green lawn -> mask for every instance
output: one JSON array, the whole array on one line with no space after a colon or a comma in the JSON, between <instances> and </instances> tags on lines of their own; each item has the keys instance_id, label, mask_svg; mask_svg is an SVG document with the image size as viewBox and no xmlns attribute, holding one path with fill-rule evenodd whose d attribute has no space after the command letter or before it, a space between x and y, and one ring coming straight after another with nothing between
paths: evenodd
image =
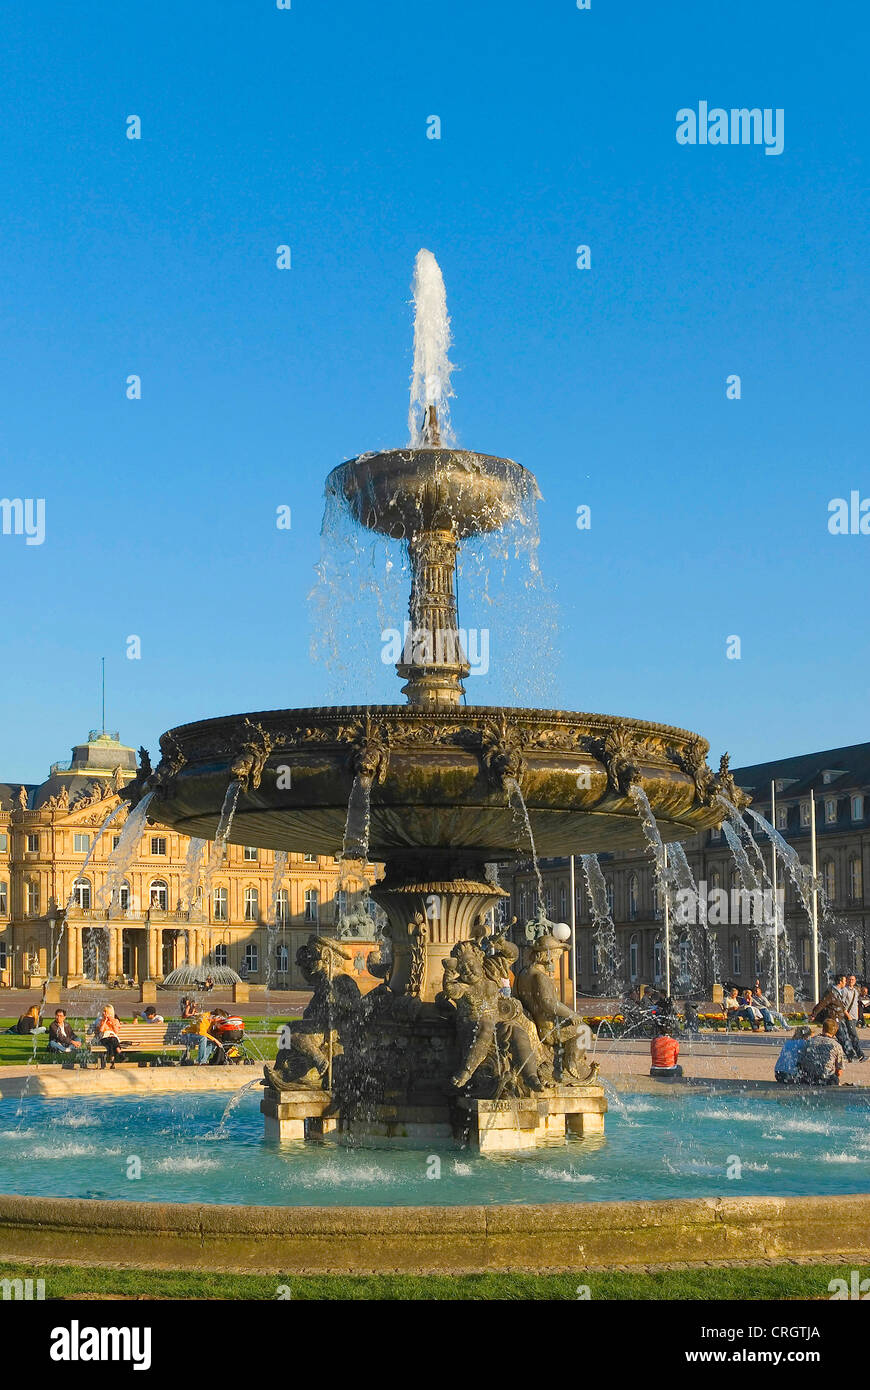
<instances>
[{"instance_id":1,"label":"green lawn","mask_svg":"<svg viewBox=\"0 0 870 1390\"><path fill-rule=\"evenodd\" d=\"M484 1301L489 1300L577 1301L578 1289L587 1287L591 1300L629 1300L640 1301L829 1299L828 1282L850 1275L841 1264L785 1265L650 1273L586 1273L580 1269L572 1274L544 1276L513 1274L438 1276L292 1276L109 1270L61 1266L0 1265L0 1278L44 1278L46 1299L92 1294L99 1297L109 1288L113 1294L173 1299L270 1300L289 1297L296 1300ZM870 1274L870 1268L861 1271L861 1278Z\"/></svg>"},{"instance_id":2,"label":"green lawn","mask_svg":"<svg viewBox=\"0 0 870 1390\"><path fill-rule=\"evenodd\" d=\"M246 1020L246 1033L250 1038L252 1055L260 1054L266 1060L274 1059L277 1051L277 1029L280 1022L293 1022L299 1018L299 1014L283 1017L279 1020L264 1018L251 1018ZM0 1019L0 1066L26 1065L33 1056L33 1037L28 1035L5 1034L4 1030L16 1022L15 1018ZM47 1060L48 1045L47 1034L38 1035L36 1053L37 1062ZM70 1022L80 1037L84 1035L84 1026L79 1026L80 1021L71 1014ZM135 1054L136 1059L149 1060L162 1054L141 1052ZM132 1021L122 1018L122 1022L133 1028Z\"/></svg>"}]
</instances>

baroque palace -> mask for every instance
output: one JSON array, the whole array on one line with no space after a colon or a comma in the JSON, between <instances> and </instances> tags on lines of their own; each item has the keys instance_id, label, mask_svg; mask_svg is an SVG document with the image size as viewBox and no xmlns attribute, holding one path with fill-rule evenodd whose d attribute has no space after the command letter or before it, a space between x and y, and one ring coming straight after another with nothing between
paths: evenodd
<instances>
[{"instance_id":1,"label":"baroque palace","mask_svg":"<svg viewBox=\"0 0 870 1390\"><path fill-rule=\"evenodd\" d=\"M866 979L870 931L865 890L870 870L870 743L772 761L734 770L735 782L752 797L751 807L770 820L773 785L777 829L807 866L811 858L811 796L815 801L818 871L830 909L819 913L820 975L823 982L837 968ZM616 928L619 972L628 987L664 984L663 922L649 857L627 852L600 856L611 914ZM750 987L759 977L767 989L772 988L758 933L749 921L732 921L706 927L716 953L698 947L698 935L672 921L672 959L680 962L671 986L675 993L695 992L708 999L716 982ZM779 856L778 883L783 888L788 955L782 962L783 974L801 999L811 996L813 972L811 928L807 914ZM735 863L722 830L712 830L686 840L683 845L696 882L710 889L740 889ZM575 859L575 915L578 992L589 995L601 994L600 969L581 862ZM541 861L547 917L570 924L570 861L566 858ZM511 891L510 913L522 924L534 913L536 888L531 866L501 876L502 886ZM759 828L756 835L770 873L770 844Z\"/></svg>"},{"instance_id":2,"label":"baroque palace","mask_svg":"<svg viewBox=\"0 0 870 1390\"><path fill-rule=\"evenodd\" d=\"M136 775L136 753L113 733L92 730L86 742L74 747L71 761L52 765L48 779L38 785L0 785L0 982L13 987L39 986L53 969L69 987L88 979L158 981L182 964L229 966L253 984L306 988L295 962L296 950L313 930L335 933L341 914L365 905L376 870L370 867L365 880L352 880L339 890L339 855L290 854L280 882L274 883L275 852L229 843L206 903L200 885L191 904L186 901L188 838L170 829L148 824L120 887L119 902L110 913L104 899L108 859L116 845L127 814L125 805L103 833L99 831L110 812L121 804L119 789ZM66 929L62 930L65 907L71 900Z\"/></svg>"}]
</instances>

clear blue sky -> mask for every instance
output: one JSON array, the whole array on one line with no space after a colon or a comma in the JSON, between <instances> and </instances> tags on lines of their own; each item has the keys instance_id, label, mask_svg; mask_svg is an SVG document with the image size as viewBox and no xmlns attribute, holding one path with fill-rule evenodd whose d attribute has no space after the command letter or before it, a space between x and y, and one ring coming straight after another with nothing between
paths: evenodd
<instances>
[{"instance_id":1,"label":"clear blue sky","mask_svg":"<svg viewBox=\"0 0 870 1390\"><path fill-rule=\"evenodd\" d=\"M309 658L311 586L318 557L323 478L334 464L361 451L405 442L411 349L409 288L415 251L427 245L442 263L455 335L455 425L463 445L516 458L536 473L543 493L541 563L561 606L553 698L569 708L629 714L695 728L738 763L869 739L867 601L870 537L828 535L828 500L870 488L866 443L868 242L865 7L743 0L721 7L594 0L586 13L571 0L367 0L294 0L289 12L266 0L151 0L147 6L7 0L0 20L2 229L0 440L4 496L46 498L46 543L0 536L5 621L0 780L36 780L99 720L99 660L106 654L109 726L153 749L163 728L208 715L331 701L330 673ZM785 151L676 144L676 111L699 104L784 108ZM471 702L511 700L517 677L502 617L492 616L492 675L468 682ZM357 699L401 700L397 679L386 670L362 673ZM142 401L124 398L128 374L142 375ZM725 400L727 374L741 374L742 400ZM577 244L592 246L592 270L575 268ZM277 505L292 506L292 531L275 528ZM592 506L592 530L576 530L576 507ZM742 660L725 660L727 636L742 638ZM292 270L276 269L276 247L292 246ZM127 115L141 116L142 140L126 139ZM125 658L127 635L141 637L142 660ZM441 141L425 138L430 114L442 118Z\"/></svg>"}]
</instances>

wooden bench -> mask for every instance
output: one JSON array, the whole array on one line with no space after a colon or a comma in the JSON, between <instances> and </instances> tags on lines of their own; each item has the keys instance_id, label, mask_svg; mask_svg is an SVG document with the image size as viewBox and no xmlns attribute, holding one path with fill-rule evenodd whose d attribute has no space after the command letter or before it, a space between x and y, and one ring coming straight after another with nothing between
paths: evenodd
<instances>
[{"instance_id":1,"label":"wooden bench","mask_svg":"<svg viewBox=\"0 0 870 1390\"><path fill-rule=\"evenodd\" d=\"M146 1023L139 1020L130 1023L118 1021L118 1033L121 1040L121 1051L126 1055L139 1052L155 1052L182 1051L199 1040L193 1034L187 1034L182 1038L182 1031L188 1021L174 1020L157 1023ZM106 1048L98 1039L90 1035L87 1042L88 1053L98 1056L101 1065L105 1065Z\"/></svg>"}]
</instances>

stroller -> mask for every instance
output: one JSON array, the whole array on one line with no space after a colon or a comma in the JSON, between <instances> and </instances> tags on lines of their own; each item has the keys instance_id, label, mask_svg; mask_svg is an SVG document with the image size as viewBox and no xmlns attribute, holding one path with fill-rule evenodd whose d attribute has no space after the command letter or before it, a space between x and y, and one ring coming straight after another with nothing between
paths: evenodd
<instances>
[{"instance_id":1,"label":"stroller","mask_svg":"<svg viewBox=\"0 0 870 1390\"><path fill-rule=\"evenodd\" d=\"M248 1060L244 1042L244 1020L238 1016L230 1016L221 1010L212 1015L210 1034L217 1044L209 1060L209 1065L238 1065Z\"/></svg>"}]
</instances>

